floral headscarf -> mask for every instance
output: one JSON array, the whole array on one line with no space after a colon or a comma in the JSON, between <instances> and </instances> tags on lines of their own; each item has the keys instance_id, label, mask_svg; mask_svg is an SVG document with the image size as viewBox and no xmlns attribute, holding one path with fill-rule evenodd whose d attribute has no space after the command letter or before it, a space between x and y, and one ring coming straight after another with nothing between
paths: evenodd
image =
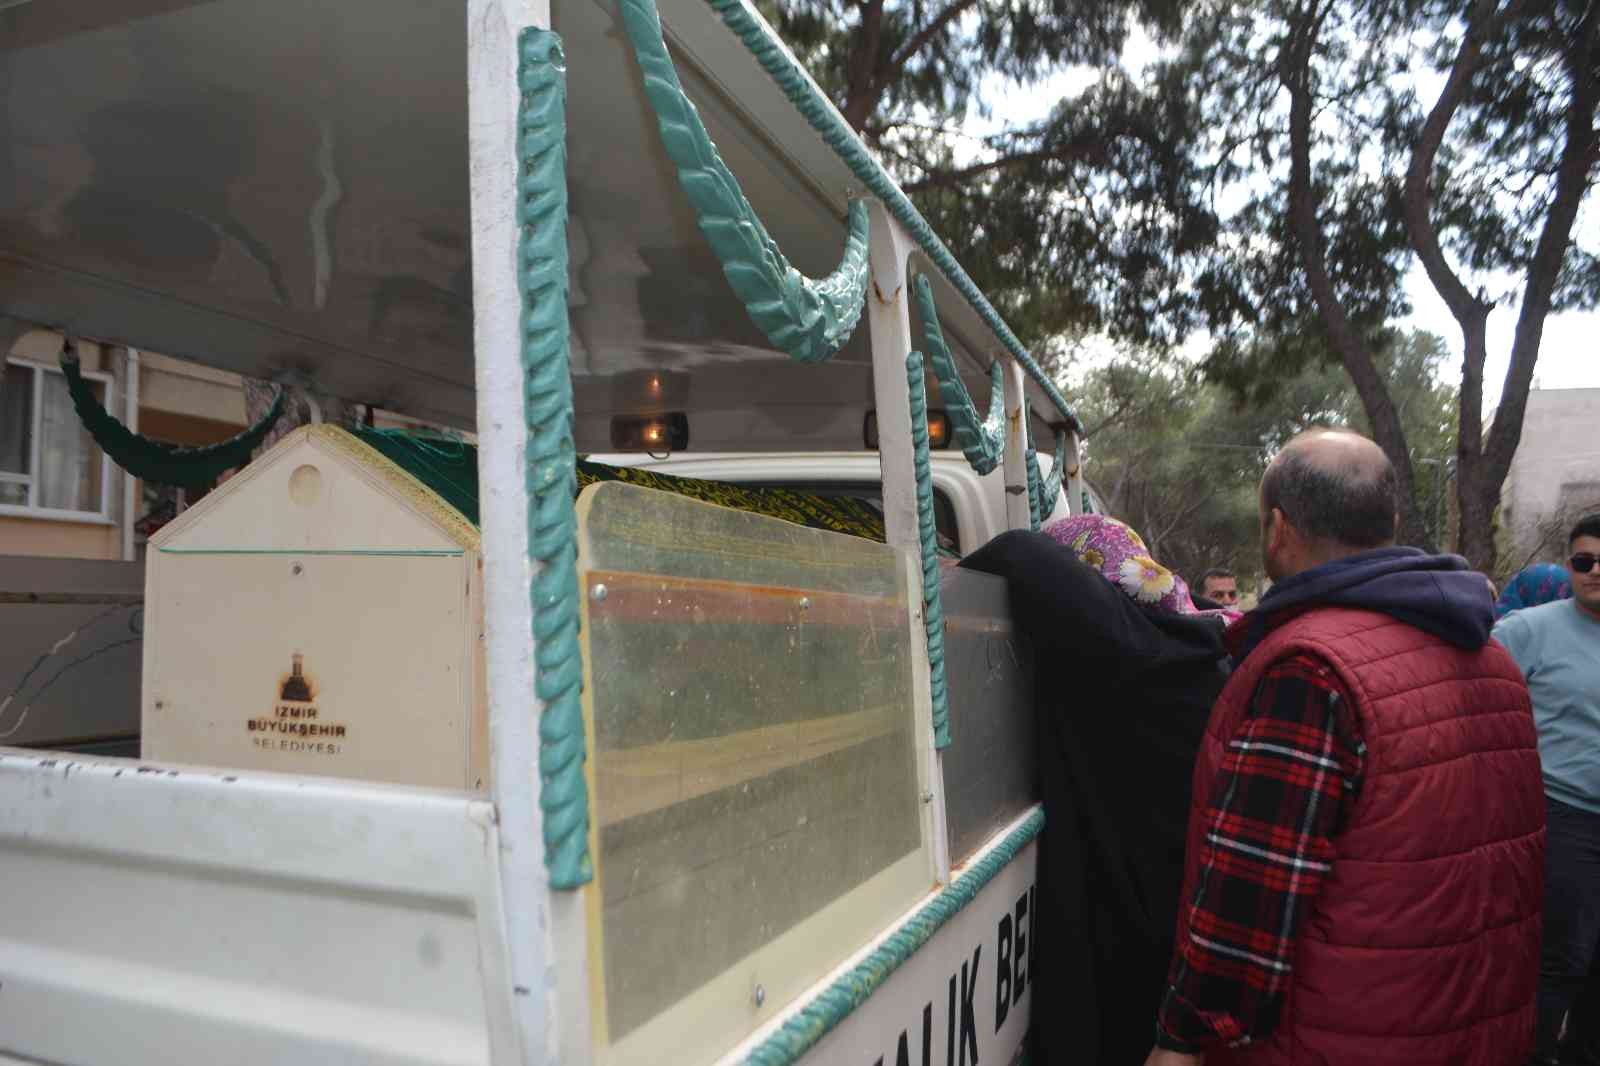
<instances>
[{"instance_id":1,"label":"floral headscarf","mask_svg":"<svg viewBox=\"0 0 1600 1066\"><path fill-rule=\"evenodd\" d=\"M1183 579L1154 560L1143 540L1134 530L1117 520L1101 515L1078 515L1045 525L1042 531L1070 550L1082 561L1098 569L1105 578L1139 603L1181 614L1198 614ZM1237 611L1206 612L1237 618Z\"/></svg>"},{"instance_id":2,"label":"floral headscarf","mask_svg":"<svg viewBox=\"0 0 1600 1066\"><path fill-rule=\"evenodd\" d=\"M1563 567L1553 564L1543 563L1526 567L1510 581L1494 606L1497 619L1502 618L1516 610L1540 605L1571 597L1572 593L1569 575Z\"/></svg>"}]
</instances>

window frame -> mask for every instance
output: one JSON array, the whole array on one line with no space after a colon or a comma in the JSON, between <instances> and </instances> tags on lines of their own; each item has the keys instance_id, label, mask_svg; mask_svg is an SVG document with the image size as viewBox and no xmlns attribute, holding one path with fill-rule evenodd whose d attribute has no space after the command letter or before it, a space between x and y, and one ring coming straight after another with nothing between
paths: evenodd
<instances>
[{"instance_id":1,"label":"window frame","mask_svg":"<svg viewBox=\"0 0 1600 1066\"><path fill-rule=\"evenodd\" d=\"M28 474L0 473L0 482L25 485L27 489L27 504L0 503L0 516L72 522L83 524L115 525L111 515L113 468L110 458L99 448L100 475L99 510L91 511L41 507L36 502L39 488L45 373L62 374L61 369L31 360L6 356L3 366L16 366L31 372L29 466ZM98 371L82 371L84 379L101 383L104 389L103 404L114 404L115 380L113 375Z\"/></svg>"}]
</instances>

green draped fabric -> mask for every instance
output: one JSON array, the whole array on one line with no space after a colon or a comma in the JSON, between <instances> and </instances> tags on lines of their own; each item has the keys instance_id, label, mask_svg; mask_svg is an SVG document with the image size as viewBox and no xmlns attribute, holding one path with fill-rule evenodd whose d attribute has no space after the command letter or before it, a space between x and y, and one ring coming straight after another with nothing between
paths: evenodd
<instances>
[{"instance_id":1,"label":"green draped fabric","mask_svg":"<svg viewBox=\"0 0 1600 1066\"><path fill-rule=\"evenodd\" d=\"M193 489L208 485L227 470L245 465L282 414L285 393L280 388L271 408L256 424L226 441L202 447L187 447L156 441L133 432L106 411L81 373L79 359L69 351L63 353L60 364L76 411L83 426L107 455L126 472L147 482Z\"/></svg>"},{"instance_id":2,"label":"green draped fabric","mask_svg":"<svg viewBox=\"0 0 1600 1066\"><path fill-rule=\"evenodd\" d=\"M668 475L653 470L610 466L578 459L577 464L577 489L602 481L620 481L675 493L740 510L776 517L804 526L885 542L882 514L867 501L845 496L828 496L788 489L748 487L722 482ZM350 432L417 478L471 522L480 525L476 447L460 439L443 434L356 427Z\"/></svg>"}]
</instances>

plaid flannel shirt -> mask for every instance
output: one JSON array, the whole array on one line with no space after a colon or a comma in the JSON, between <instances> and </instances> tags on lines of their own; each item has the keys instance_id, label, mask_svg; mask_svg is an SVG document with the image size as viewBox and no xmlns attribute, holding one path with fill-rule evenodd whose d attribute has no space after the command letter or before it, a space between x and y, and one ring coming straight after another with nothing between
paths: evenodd
<instances>
[{"instance_id":1,"label":"plaid flannel shirt","mask_svg":"<svg viewBox=\"0 0 1600 1066\"><path fill-rule=\"evenodd\" d=\"M1250 709L1229 744L1204 812L1206 827L1196 896L1182 901L1190 916L1187 942L1177 944L1158 1018L1157 1044L1170 1049L1197 1053L1220 1043L1235 1046L1267 1038L1277 1023L1291 976L1297 928L1328 875L1334 854L1333 840L1360 788L1365 749L1342 687L1326 665L1311 655L1298 655L1270 666L1253 695Z\"/></svg>"}]
</instances>

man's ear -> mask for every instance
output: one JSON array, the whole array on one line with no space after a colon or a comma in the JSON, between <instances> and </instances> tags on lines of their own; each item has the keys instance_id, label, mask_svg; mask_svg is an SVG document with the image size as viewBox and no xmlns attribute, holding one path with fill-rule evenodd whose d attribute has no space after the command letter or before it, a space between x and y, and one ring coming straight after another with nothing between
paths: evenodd
<instances>
[{"instance_id":1,"label":"man's ear","mask_svg":"<svg viewBox=\"0 0 1600 1066\"><path fill-rule=\"evenodd\" d=\"M1287 518L1281 508L1274 507L1269 511L1263 535L1265 545L1269 551L1277 551L1285 546L1285 539L1289 534Z\"/></svg>"}]
</instances>

